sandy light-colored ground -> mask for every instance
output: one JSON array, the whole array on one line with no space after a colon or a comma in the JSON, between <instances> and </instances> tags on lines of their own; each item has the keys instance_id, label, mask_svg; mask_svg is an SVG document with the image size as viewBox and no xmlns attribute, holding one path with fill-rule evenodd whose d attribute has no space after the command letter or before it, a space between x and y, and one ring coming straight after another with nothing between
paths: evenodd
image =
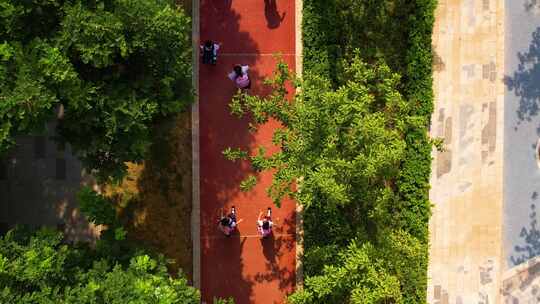
<instances>
[{"instance_id":1,"label":"sandy light-colored ground","mask_svg":"<svg viewBox=\"0 0 540 304\"><path fill-rule=\"evenodd\" d=\"M444 138L448 150L434 154L431 198L434 204L433 215L430 225L431 237L428 296L428 303L454 303L540 303L540 234L537 209L540 190L540 114L540 2L536 0L441 0L437 9L433 41L436 54L434 64L434 86L436 98L436 109L433 116L432 135Z\"/></svg>"},{"instance_id":2,"label":"sandy light-colored ground","mask_svg":"<svg viewBox=\"0 0 540 304\"><path fill-rule=\"evenodd\" d=\"M434 153L430 196L434 206L430 226L431 238L428 292L428 302L444 304L497 303L501 269L502 252L503 158L503 142L504 88L503 84L504 50L504 2L495 0L440 0L436 12L436 21L433 38L435 56L434 69L435 111L432 118L431 136L444 138L446 151Z\"/></svg>"}]
</instances>

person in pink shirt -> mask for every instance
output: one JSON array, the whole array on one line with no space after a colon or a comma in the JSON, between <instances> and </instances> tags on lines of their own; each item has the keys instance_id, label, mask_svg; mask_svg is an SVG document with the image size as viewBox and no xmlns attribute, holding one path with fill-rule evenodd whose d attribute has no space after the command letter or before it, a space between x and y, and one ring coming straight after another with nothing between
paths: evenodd
<instances>
[{"instance_id":1,"label":"person in pink shirt","mask_svg":"<svg viewBox=\"0 0 540 304\"><path fill-rule=\"evenodd\" d=\"M242 90L246 90L251 88L251 83L250 79L248 75L249 66L247 65L240 65L238 64L233 67L233 71L232 72L228 74L229 79L231 79L235 83L238 88Z\"/></svg>"},{"instance_id":2,"label":"person in pink shirt","mask_svg":"<svg viewBox=\"0 0 540 304\"><path fill-rule=\"evenodd\" d=\"M257 223L257 229L262 238L268 238L272 233L272 228L273 224L272 220L271 215L272 212L270 207L268 207L266 216L262 219L261 220L262 212L262 211L259 213Z\"/></svg>"}]
</instances>

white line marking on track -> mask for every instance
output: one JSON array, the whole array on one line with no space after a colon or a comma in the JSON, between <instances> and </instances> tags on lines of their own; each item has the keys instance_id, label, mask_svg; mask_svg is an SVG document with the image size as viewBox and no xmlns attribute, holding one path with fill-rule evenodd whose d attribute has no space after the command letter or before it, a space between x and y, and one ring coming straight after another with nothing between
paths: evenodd
<instances>
[{"instance_id":1,"label":"white line marking on track","mask_svg":"<svg viewBox=\"0 0 540 304\"><path fill-rule=\"evenodd\" d=\"M249 235L234 235L234 234L229 237L224 236L226 235L212 236L200 236L201 240L204 239L223 239L242 238L262 238L261 236L257 234ZM273 234L273 236L274 238L278 237L282 237L297 236L293 233L289 234Z\"/></svg>"},{"instance_id":2,"label":"white line marking on track","mask_svg":"<svg viewBox=\"0 0 540 304\"><path fill-rule=\"evenodd\" d=\"M218 57L259 57L278 56L287 57L296 56L296 54L292 53L220 53L219 52Z\"/></svg>"}]
</instances>

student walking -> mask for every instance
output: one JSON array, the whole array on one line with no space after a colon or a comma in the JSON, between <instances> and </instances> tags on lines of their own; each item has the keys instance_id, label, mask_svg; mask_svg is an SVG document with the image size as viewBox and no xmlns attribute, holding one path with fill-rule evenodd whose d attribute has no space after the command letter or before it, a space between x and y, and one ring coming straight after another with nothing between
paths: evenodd
<instances>
[{"instance_id":1,"label":"student walking","mask_svg":"<svg viewBox=\"0 0 540 304\"><path fill-rule=\"evenodd\" d=\"M231 212L226 216L224 216L223 209L221 209L221 213L220 218L218 222L218 229L221 231L228 237L236 230L237 225L239 221L237 223L237 218L235 206L231 206Z\"/></svg>"},{"instance_id":2,"label":"student walking","mask_svg":"<svg viewBox=\"0 0 540 304\"><path fill-rule=\"evenodd\" d=\"M262 219L261 220L262 213L263 215L262 211L259 213L257 221L257 229L262 238L266 238L270 236L272 233L272 228L273 224L272 219L272 212L270 207L268 207L266 216Z\"/></svg>"},{"instance_id":3,"label":"student walking","mask_svg":"<svg viewBox=\"0 0 540 304\"><path fill-rule=\"evenodd\" d=\"M228 74L229 79L231 79L235 83L238 88L242 90L246 90L251 88L251 83L250 79L248 75L249 66L247 65L240 65L238 64L233 67L233 71L232 72Z\"/></svg>"},{"instance_id":4,"label":"student walking","mask_svg":"<svg viewBox=\"0 0 540 304\"><path fill-rule=\"evenodd\" d=\"M216 65L217 61L217 57L218 51L221 45L220 43L217 43L210 40L206 40L204 44L200 46L201 51L202 61L203 64L207 64Z\"/></svg>"}]
</instances>

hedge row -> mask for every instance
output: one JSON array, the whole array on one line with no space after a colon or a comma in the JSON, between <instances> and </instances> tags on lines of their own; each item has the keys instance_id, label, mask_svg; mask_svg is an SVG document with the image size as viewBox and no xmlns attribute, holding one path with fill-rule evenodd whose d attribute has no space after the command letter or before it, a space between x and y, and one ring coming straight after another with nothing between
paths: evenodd
<instances>
[{"instance_id":1,"label":"hedge row","mask_svg":"<svg viewBox=\"0 0 540 304\"><path fill-rule=\"evenodd\" d=\"M304 0L303 16L304 73L313 73L325 76L333 82L335 88L345 82L342 75L342 61L351 58L354 52L359 52L362 59L367 62L384 61L395 71L402 75L401 92L413 105L410 115L422 120L421 127L409 130L406 135L407 146L406 159L396 180L396 190L401 199L395 208L398 227L408 232L422 243L420 265L409 270L410 279L402 287L404 303L426 303L428 244L429 239L428 222L431 215L429 197L429 179L431 171L431 152L432 148L427 131L433 107L431 39L436 5L436 0L373 0ZM311 221L320 218L320 214L306 214L305 222L306 228L306 252L310 254L310 247L315 248L320 239L316 236L307 235L311 231L317 231L309 226ZM320 268L306 265L305 271L307 276L316 275ZM337 240L333 244L343 246L345 240ZM342 223L344 229L348 229L346 223ZM312 254L321 255L315 250Z\"/></svg>"},{"instance_id":2,"label":"hedge row","mask_svg":"<svg viewBox=\"0 0 540 304\"><path fill-rule=\"evenodd\" d=\"M402 209L407 229L410 233L428 243L428 223L430 215L429 188L429 179L431 171L431 148L427 132L433 110L432 67L432 32L434 21L434 13L436 6L436 0L416 0L409 21L409 46L406 53L406 71L404 79L405 87L404 94L410 102L415 104L412 115L421 116L424 122L425 129L411 130L407 136L408 147L407 158L397 182L398 190L402 197L402 201L407 203Z\"/></svg>"}]
</instances>

